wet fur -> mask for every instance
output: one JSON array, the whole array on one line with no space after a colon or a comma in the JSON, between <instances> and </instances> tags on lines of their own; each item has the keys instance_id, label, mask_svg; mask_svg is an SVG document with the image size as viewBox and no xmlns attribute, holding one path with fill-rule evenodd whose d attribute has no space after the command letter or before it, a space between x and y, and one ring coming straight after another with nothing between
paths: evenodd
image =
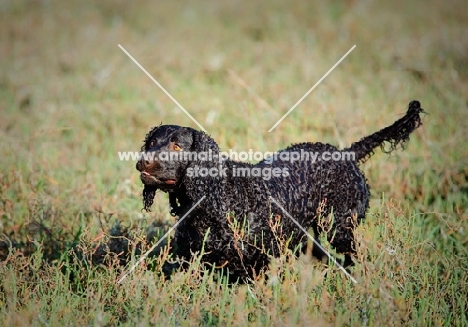
<instances>
[{"instance_id":1,"label":"wet fur","mask_svg":"<svg viewBox=\"0 0 468 327\"><path fill-rule=\"evenodd\" d=\"M149 211L158 188L168 193L172 214L181 217L202 197L207 196L177 227L174 246L176 254L189 261L195 253L200 253L205 238L203 261L227 269L231 280L253 278L261 271L267 268L271 256L279 256L282 252L282 242L289 239L289 248L305 247L307 237L269 198L273 197L306 229L313 230L316 237L321 233L327 233L328 239L337 252L345 254L345 265L353 264L351 258L356 249L353 232L364 217L369 205L369 186L359 166L371 156L376 147L380 147L386 152L390 152L407 142L411 133L422 124L420 115L423 111L418 101L411 101L405 115L390 126L363 138L342 151L353 151L356 155L355 161L273 161L270 165L263 160L255 165L229 160L222 162L222 168L228 168L228 177L191 177L186 174L188 168L196 166L210 168L215 167L220 163L208 161L196 161L178 162L167 164L163 162L139 162L136 169L152 171L156 175L174 171L177 184L172 187L145 183L143 194L143 205ZM168 140L179 137L191 151L220 153L218 145L209 135L191 128L172 125L162 125L154 128L146 135L142 151L161 151L171 144ZM235 167L276 167L289 169L290 177L272 177L269 181L259 177L234 177L231 170ZM339 151L334 145L307 142L293 145L279 152L307 151L322 152ZM249 233L241 238L233 230L233 218L248 225ZM163 145L151 149L150 142L155 139ZM314 255L321 257L324 253L314 248ZM385 143L390 143L390 148L385 150Z\"/></svg>"}]
</instances>

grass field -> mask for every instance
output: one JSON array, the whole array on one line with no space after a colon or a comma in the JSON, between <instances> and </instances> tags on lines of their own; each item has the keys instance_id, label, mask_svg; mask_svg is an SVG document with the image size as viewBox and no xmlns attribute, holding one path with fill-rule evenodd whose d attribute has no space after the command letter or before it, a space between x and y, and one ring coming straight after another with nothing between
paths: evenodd
<instances>
[{"instance_id":1,"label":"grass field","mask_svg":"<svg viewBox=\"0 0 468 327\"><path fill-rule=\"evenodd\" d=\"M465 1L306 1L158 1L45 1L8 0L0 2L0 277L0 326L158 326L162 325L191 326L329 326L468 326L468 14ZM129 265L175 222L168 212L166 194L158 194L151 213L142 212L141 183L134 162L118 160L118 151L138 151L148 128L161 123L197 127L117 46L121 43L207 130L224 150L274 151L295 142L320 141L344 147L370 133L388 125L403 114L409 101L419 99L426 112L422 127L414 133L405 150L386 155L379 151L362 167L373 190L368 216L355 234L360 243L357 264L352 271L356 285L338 271L304 256L294 260L274 260L267 281L229 286L215 274L201 271L195 261L189 271L176 273L167 281L161 273L164 254L140 266L119 286L115 282ZM269 129L355 44L357 48L270 134Z\"/></svg>"}]
</instances>

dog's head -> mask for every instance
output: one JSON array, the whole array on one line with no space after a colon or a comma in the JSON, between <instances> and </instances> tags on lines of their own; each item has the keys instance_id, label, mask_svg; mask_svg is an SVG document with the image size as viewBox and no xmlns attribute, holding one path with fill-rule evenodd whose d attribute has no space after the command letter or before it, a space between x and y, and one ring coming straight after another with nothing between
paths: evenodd
<instances>
[{"instance_id":1,"label":"dog's head","mask_svg":"<svg viewBox=\"0 0 468 327\"><path fill-rule=\"evenodd\" d=\"M150 130L146 136L141 151L141 156L136 165L136 169L140 172L140 178L144 184L143 197L145 209L148 210L152 205L155 193L158 189L166 192L170 192L179 188L184 182L187 172L187 167L196 165L198 158L195 154L210 151L218 153L219 149L215 142L206 134L191 128L174 125L160 125Z\"/></svg>"},{"instance_id":2,"label":"dog's head","mask_svg":"<svg viewBox=\"0 0 468 327\"><path fill-rule=\"evenodd\" d=\"M144 185L153 186L164 191L168 191L178 187L184 175L188 160L184 160L183 151L193 151L192 147L194 142L194 130L190 128L173 125L163 125L154 128L147 134L141 149L142 154L136 165L136 169L140 172L140 177Z\"/></svg>"}]
</instances>

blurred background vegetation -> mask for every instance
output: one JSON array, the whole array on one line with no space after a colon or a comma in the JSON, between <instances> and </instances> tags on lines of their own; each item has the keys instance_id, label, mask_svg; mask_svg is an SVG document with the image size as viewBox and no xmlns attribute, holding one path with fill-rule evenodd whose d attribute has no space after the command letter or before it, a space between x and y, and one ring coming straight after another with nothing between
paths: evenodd
<instances>
[{"instance_id":1,"label":"blurred background vegetation","mask_svg":"<svg viewBox=\"0 0 468 327\"><path fill-rule=\"evenodd\" d=\"M103 1L7 0L0 3L0 256L0 305L5 325L78 323L102 325L167 322L180 325L273 324L383 324L466 325L468 218L468 15L465 1L253 1ZM149 228L154 235L174 222L168 213L165 194L158 194L153 213L141 213L141 182L132 162L119 161L117 151L138 151L148 128L161 123L197 127L118 47L119 43L205 127L223 149L273 151L298 141L327 142L343 147L393 122L405 112L408 102L417 98L427 112L422 127L414 133L406 149L388 156L379 152L362 167L372 188L371 209L359 235L362 245L361 262L353 273L363 286L354 288L338 272L324 279L325 266L300 262L285 264L290 273L280 285L264 284L231 288L202 279L203 291L185 286L193 275L181 273L170 282L165 282L157 275L142 271L132 277L131 283L116 289L113 283L121 268L108 263L112 269L97 270L96 265L74 267L64 272L70 249L79 246L94 254L116 234L146 242ZM266 131L355 44L355 49L271 134ZM376 288L380 283L386 289L385 295Z\"/></svg>"}]
</instances>

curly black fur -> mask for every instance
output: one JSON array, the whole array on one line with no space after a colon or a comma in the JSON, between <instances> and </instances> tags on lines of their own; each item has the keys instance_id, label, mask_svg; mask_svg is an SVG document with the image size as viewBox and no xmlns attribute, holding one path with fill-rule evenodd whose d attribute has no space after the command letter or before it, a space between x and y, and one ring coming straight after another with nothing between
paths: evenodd
<instances>
[{"instance_id":1,"label":"curly black fur","mask_svg":"<svg viewBox=\"0 0 468 327\"><path fill-rule=\"evenodd\" d=\"M364 162L372 156L374 148L380 146L382 151L386 153L389 153L396 149L400 144L403 149L405 144L409 139L409 134L422 124L421 119L419 114L424 112L420 105L419 101L413 100L415 101L410 102L406 115L390 126L363 138L359 141L352 144L350 148L346 149L348 151L353 151L356 155L356 161ZM385 147L385 142L390 143L390 149L386 150Z\"/></svg>"},{"instance_id":2,"label":"curly black fur","mask_svg":"<svg viewBox=\"0 0 468 327\"><path fill-rule=\"evenodd\" d=\"M369 187L363 174L358 166L373 154L373 149L387 142L391 145L389 152L406 143L411 132L421 125L419 113L423 112L418 101L412 101L405 116L390 126L362 139L343 151L355 151L355 160L341 161L319 161L302 160L298 161L266 160L254 165L230 160L204 160L196 159L160 160L158 154L185 151L219 154L219 147L209 135L191 128L172 125L161 125L154 128L146 135L142 151L156 156L152 158L141 158L136 167L141 173L141 178L144 184L143 197L144 209L150 210L157 189L168 192L171 214L183 217L200 198L207 196L178 226L175 237L176 253L187 261L196 253L204 250L203 261L227 269L231 279L245 279L254 277L268 265L270 256L279 256L283 250L282 245L287 244L292 249L299 247L304 251L307 237L276 205L272 204L271 197L277 201L306 229L311 229L316 235L325 232L331 244L340 253L345 253L345 264L352 264L351 256L355 251L353 230L364 217L369 204ZM233 175L233 168L286 169L289 175L273 176L268 180L261 176L241 177ZM332 145L319 143L303 143L292 145L278 153L288 153L304 151L323 153L341 151ZM226 175L198 177L188 173L197 167L225 171ZM243 233L238 230L239 223L249 232ZM324 254L314 248L314 254L319 257Z\"/></svg>"}]
</instances>

